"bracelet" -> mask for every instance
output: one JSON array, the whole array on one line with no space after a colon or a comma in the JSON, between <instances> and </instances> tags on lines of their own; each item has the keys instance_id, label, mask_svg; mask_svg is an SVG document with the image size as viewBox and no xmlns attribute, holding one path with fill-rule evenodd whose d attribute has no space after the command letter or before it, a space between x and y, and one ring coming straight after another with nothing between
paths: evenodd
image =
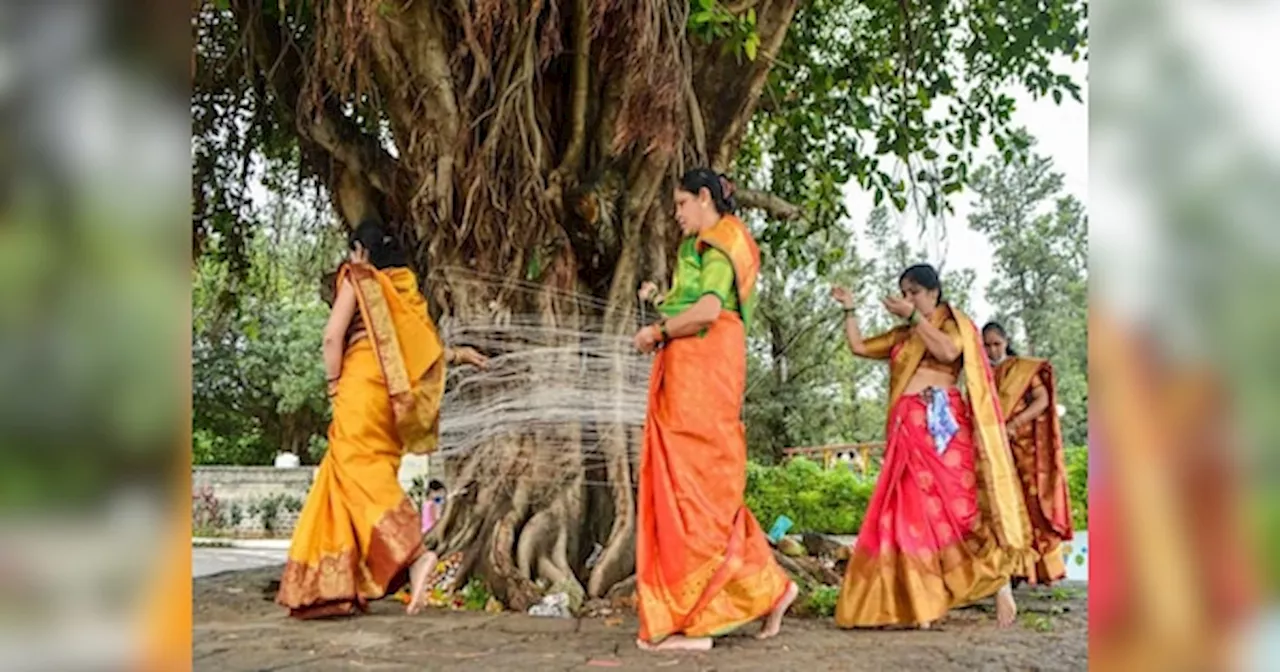
<instances>
[{"instance_id":1,"label":"bracelet","mask_svg":"<svg viewBox=\"0 0 1280 672\"><path fill-rule=\"evenodd\" d=\"M657 324L660 335L661 342L665 343L670 340L670 336L667 328L665 320L658 323Z\"/></svg>"},{"instance_id":2,"label":"bracelet","mask_svg":"<svg viewBox=\"0 0 1280 672\"><path fill-rule=\"evenodd\" d=\"M856 314L856 308L852 307L843 307L843 311L846 316L852 316Z\"/></svg>"},{"instance_id":3,"label":"bracelet","mask_svg":"<svg viewBox=\"0 0 1280 672\"><path fill-rule=\"evenodd\" d=\"M329 383L334 383L339 381L341 376L341 374L339 374L339 375L331 377L326 377L326 382Z\"/></svg>"}]
</instances>

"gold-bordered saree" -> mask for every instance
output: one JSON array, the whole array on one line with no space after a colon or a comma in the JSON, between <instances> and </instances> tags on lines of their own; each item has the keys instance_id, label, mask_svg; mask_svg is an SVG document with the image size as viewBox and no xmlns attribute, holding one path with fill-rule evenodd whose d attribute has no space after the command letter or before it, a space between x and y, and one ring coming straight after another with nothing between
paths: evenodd
<instances>
[{"instance_id":1,"label":"gold-bordered saree","mask_svg":"<svg viewBox=\"0 0 1280 672\"><path fill-rule=\"evenodd\" d=\"M365 609L368 601L382 597L403 585L409 567L423 551L420 515L399 484L398 471L404 452L430 453L438 446L439 408L444 386L445 366L442 345L412 271L401 267L379 271L366 264L345 265L339 274L338 284L349 281L356 294L359 311L367 336L346 345L328 435L329 443L294 532L277 600L299 619L352 614Z\"/></svg>"},{"instance_id":2,"label":"gold-bordered saree","mask_svg":"<svg viewBox=\"0 0 1280 672\"><path fill-rule=\"evenodd\" d=\"M1028 407L1033 388L1044 388L1048 396L1048 408L1036 418L1021 427L1012 438L1011 447L1027 506L1032 532L1031 548L1015 561L1014 575L1034 584L1047 584L1065 577L1066 569L1062 553L1062 542L1071 540L1073 535L1071 509L1060 424L1056 411L1056 387L1052 365L1047 360L1027 357L1008 357L994 368L1001 406L1008 418L1020 413Z\"/></svg>"},{"instance_id":3,"label":"gold-bordered saree","mask_svg":"<svg viewBox=\"0 0 1280 672\"><path fill-rule=\"evenodd\" d=\"M1008 582L1012 553L1028 548L1030 534L1026 511L1006 437L991 372L974 323L959 310L944 304L931 317L932 323L957 342L963 355L960 380L954 388L906 396L905 388L928 353L921 337L905 325L866 341L869 357L890 360L890 412L886 429L886 449L882 469L849 562L836 610L836 624L845 628L918 624L939 619L950 609L991 595ZM940 453L928 425L930 406L948 408L958 427Z\"/></svg>"},{"instance_id":4,"label":"gold-bordered saree","mask_svg":"<svg viewBox=\"0 0 1280 672\"><path fill-rule=\"evenodd\" d=\"M640 468L637 510L637 605L641 639L655 643L675 633L693 637L722 635L769 613L784 595L790 580L775 561L769 541L744 502L746 475L746 441L741 415L746 376L746 335L743 318L735 311L725 309L703 335L674 339L657 353L652 370ZM697 274L701 260L716 251L730 258L739 307L748 315L760 254L741 220L728 216L699 236L696 246L682 246L682 253L702 256L683 260L678 269ZM718 292L719 272L702 273L700 279L677 278L672 287L685 288L701 283L692 296Z\"/></svg>"}]
</instances>

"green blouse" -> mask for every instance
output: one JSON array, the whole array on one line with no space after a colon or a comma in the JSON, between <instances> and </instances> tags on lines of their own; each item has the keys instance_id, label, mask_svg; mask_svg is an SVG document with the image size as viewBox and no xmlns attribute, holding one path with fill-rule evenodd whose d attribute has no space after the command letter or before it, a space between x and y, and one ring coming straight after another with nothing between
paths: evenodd
<instances>
[{"instance_id":1,"label":"green blouse","mask_svg":"<svg viewBox=\"0 0 1280 672\"><path fill-rule=\"evenodd\" d=\"M706 294L714 294L721 300L722 308L740 313L733 266L727 255L717 249L709 247L700 254L696 237L689 237L684 239L679 249L671 290L662 298L657 307L665 317L670 318L683 312L692 306Z\"/></svg>"}]
</instances>

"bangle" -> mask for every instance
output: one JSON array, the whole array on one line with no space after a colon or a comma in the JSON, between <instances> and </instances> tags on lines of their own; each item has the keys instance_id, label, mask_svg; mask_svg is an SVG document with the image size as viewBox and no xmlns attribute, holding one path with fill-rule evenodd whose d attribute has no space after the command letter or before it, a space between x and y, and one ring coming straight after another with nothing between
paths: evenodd
<instances>
[{"instance_id":1,"label":"bangle","mask_svg":"<svg viewBox=\"0 0 1280 672\"><path fill-rule=\"evenodd\" d=\"M332 384L330 383L335 383L340 380L341 374L326 378L326 382Z\"/></svg>"},{"instance_id":2,"label":"bangle","mask_svg":"<svg viewBox=\"0 0 1280 672\"><path fill-rule=\"evenodd\" d=\"M919 323L920 319L919 311L914 309L908 318L908 323L913 326L917 325Z\"/></svg>"},{"instance_id":3,"label":"bangle","mask_svg":"<svg viewBox=\"0 0 1280 672\"><path fill-rule=\"evenodd\" d=\"M670 337L665 321L660 321L657 325L659 331L660 337L661 342L666 342L670 340Z\"/></svg>"},{"instance_id":4,"label":"bangle","mask_svg":"<svg viewBox=\"0 0 1280 672\"><path fill-rule=\"evenodd\" d=\"M856 313L856 307L843 307L843 311L846 316L854 316Z\"/></svg>"}]
</instances>

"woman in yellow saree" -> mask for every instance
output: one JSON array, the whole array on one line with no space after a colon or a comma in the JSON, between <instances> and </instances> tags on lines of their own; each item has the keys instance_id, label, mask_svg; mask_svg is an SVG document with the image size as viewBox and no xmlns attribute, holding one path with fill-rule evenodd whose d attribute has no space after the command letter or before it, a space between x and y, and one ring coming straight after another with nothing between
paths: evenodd
<instances>
[{"instance_id":1,"label":"woman in yellow saree","mask_svg":"<svg viewBox=\"0 0 1280 672\"><path fill-rule=\"evenodd\" d=\"M1001 406L1005 414L1007 433L1026 502L1033 535L1031 549L1021 557L1015 559L1014 577L1032 584L1048 584L1063 578L1067 573L1060 545L1073 537L1071 509L1060 424L1056 410L1056 388L1053 369L1048 360L1017 356L1011 347L1004 327L996 322L990 322L982 328L983 343L992 366Z\"/></svg>"},{"instance_id":2,"label":"woman in yellow saree","mask_svg":"<svg viewBox=\"0 0 1280 672\"><path fill-rule=\"evenodd\" d=\"M759 638L771 637L779 631L783 617L798 589L776 562L768 540L744 502L746 479L746 446L741 414L746 378L746 325L750 320L759 261L759 250L742 221L732 215L731 184L712 171L700 169L687 172L675 194L676 216L684 233L672 287L658 307L665 320L639 329L634 343L641 352L657 351L651 375L639 477L636 554L640 649L708 649L713 639L754 620L766 619ZM643 301L657 289L650 282L640 289Z\"/></svg>"},{"instance_id":3,"label":"woman in yellow saree","mask_svg":"<svg viewBox=\"0 0 1280 672\"><path fill-rule=\"evenodd\" d=\"M328 433L329 442L295 529L276 601L298 619L350 615L366 609L368 601L381 598L411 578L413 587L409 613L416 611L430 568L430 558L423 552L420 514L399 485L398 472L403 453L431 453L438 443L439 406L444 386L446 360L484 365L484 358L471 349L446 350L427 312L427 306L401 247L375 222L363 222L350 237L351 259L339 272L332 311L324 332L323 355L333 413Z\"/></svg>"},{"instance_id":4,"label":"woman in yellow saree","mask_svg":"<svg viewBox=\"0 0 1280 672\"><path fill-rule=\"evenodd\" d=\"M857 323L853 296L846 288L833 287L832 296L844 306L846 337L855 356L890 361L890 398L883 466L849 561L836 609L836 623L842 627L907 626L926 627L955 607L997 594L997 617L1002 627L1012 623L1016 610L1010 586L1010 556L1028 547L1029 526L989 368L975 325L958 309L942 301L942 288L936 270L924 264L908 268L899 279L902 296L882 299L886 309L908 323L864 341Z\"/></svg>"}]
</instances>

